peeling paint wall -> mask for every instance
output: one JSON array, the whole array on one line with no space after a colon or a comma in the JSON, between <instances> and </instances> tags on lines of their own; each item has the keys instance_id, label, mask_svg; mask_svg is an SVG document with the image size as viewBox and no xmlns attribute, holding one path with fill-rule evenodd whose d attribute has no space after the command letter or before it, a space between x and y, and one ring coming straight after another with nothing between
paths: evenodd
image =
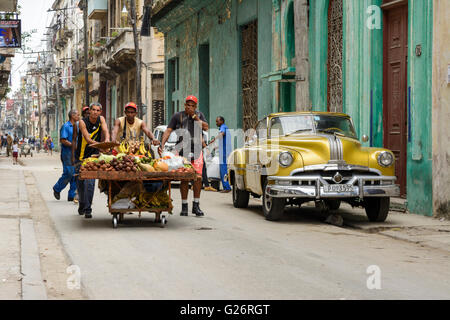
<instances>
[{"instance_id":1,"label":"peeling paint wall","mask_svg":"<svg viewBox=\"0 0 450 320\"><path fill-rule=\"evenodd\" d=\"M260 118L272 111L272 89L271 84L259 76L271 72L272 14L272 1L242 0L226 0L224 1L214 1L196 11L184 20L173 21L169 27L165 25L169 22L163 20L159 24L165 27L167 31L162 30L165 34L165 55L166 62L165 73L166 85L168 89L169 73L169 60L178 57L179 61L179 90L172 95L172 100L179 100L180 110L184 110L184 97L191 93L198 97L199 91L199 46L203 44L209 44L210 62L210 95L209 117L208 121L211 128L215 128L215 118L220 115L224 117L228 126L232 128L242 128L242 122L240 67L240 27L256 19L258 20L258 117ZM178 6L191 13L197 2L185 0ZM166 109L170 118L171 101L169 101L170 93L166 91ZM198 102L201 110L202 100Z\"/></svg>"},{"instance_id":2,"label":"peeling paint wall","mask_svg":"<svg viewBox=\"0 0 450 320\"><path fill-rule=\"evenodd\" d=\"M434 0L434 7L433 58L432 95L433 93L432 108L433 164L433 211L435 215L450 215L450 132L449 128L450 118L450 85L447 81L448 73L448 69L450 65L450 1L446 0Z\"/></svg>"}]
</instances>

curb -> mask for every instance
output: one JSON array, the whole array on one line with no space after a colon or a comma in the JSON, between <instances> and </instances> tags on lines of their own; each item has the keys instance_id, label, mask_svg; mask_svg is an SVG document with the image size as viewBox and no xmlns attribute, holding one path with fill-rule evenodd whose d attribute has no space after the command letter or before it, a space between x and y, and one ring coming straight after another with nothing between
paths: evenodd
<instances>
[{"instance_id":1,"label":"curb","mask_svg":"<svg viewBox=\"0 0 450 320\"><path fill-rule=\"evenodd\" d=\"M46 289L42 279L38 246L34 228L34 224L32 219L21 219L20 222L21 252L21 272L23 276L22 281L22 300L46 300L47 298Z\"/></svg>"}]
</instances>

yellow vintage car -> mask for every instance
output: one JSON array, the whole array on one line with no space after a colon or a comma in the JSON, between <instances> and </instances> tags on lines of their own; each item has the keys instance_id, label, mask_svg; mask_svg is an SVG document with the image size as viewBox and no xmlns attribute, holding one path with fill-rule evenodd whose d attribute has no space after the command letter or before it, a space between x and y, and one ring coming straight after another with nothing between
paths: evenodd
<instances>
[{"instance_id":1,"label":"yellow vintage car","mask_svg":"<svg viewBox=\"0 0 450 320\"><path fill-rule=\"evenodd\" d=\"M395 184L395 161L393 153L389 150L381 148L363 147L358 139L350 116L341 113L319 112L291 112L271 114L258 122L251 132L247 132L245 146L232 152L227 159L228 171L227 178L232 186L233 203L236 208L247 208L250 195L258 198L262 197L262 206L265 218L272 221L281 219L285 205L292 204L297 205L314 200L317 206L326 210L338 210L342 200L354 206L364 207L369 220L380 222L385 220L389 211L390 197L400 195L399 186ZM363 141L368 141L367 136L363 136Z\"/></svg>"}]
</instances>

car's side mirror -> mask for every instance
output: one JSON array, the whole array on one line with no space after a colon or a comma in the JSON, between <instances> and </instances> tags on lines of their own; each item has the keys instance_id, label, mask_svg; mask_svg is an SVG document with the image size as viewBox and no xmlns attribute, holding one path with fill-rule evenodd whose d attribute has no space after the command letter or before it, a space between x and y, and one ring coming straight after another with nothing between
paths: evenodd
<instances>
[{"instance_id":1,"label":"car's side mirror","mask_svg":"<svg viewBox=\"0 0 450 320\"><path fill-rule=\"evenodd\" d=\"M369 141L369 137L368 136L364 134L362 137L362 141L365 142Z\"/></svg>"}]
</instances>

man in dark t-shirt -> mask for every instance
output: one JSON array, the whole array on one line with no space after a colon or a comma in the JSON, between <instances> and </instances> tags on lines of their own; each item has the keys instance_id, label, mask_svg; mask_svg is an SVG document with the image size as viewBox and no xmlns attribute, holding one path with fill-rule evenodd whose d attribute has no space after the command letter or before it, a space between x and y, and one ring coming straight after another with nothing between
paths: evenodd
<instances>
[{"instance_id":1,"label":"man in dark t-shirt","mask_svg":"<svg viewBox=\"0 0 450 320\"><path fill-rule=\"evenodd\" d=\"M202 217L205 214L200 210L199 203L202 183L203 153L202 155L203 141L203 130L207 131L209 127L205 117L201 112L197 110L198 99L194 96L190 95L185 99L185 111L174 113L163 136L160 151L164 150L164 146L173 130L176 130L178 141L175 148L178 153L189 160L197 173L197 177L193 184L194 198L192 213ZM184 216L188 216L188 204L187 199L189 190L187 181L181 181L180 189L182 200L182 210L180 215Z\"/></svg>"}]
</instances>

